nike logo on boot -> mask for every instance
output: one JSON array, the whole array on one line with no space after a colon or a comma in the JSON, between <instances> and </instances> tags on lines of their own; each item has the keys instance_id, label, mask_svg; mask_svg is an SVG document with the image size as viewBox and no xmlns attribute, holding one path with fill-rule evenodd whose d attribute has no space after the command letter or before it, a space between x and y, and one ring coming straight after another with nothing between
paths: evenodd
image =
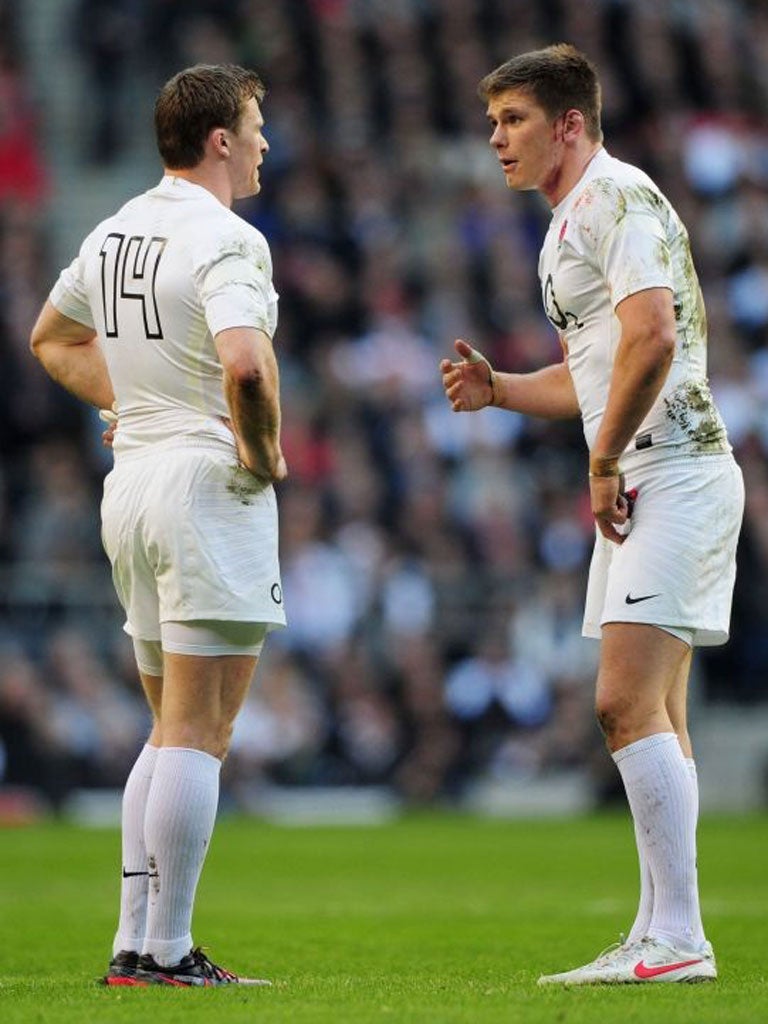
<instances>
[{"instance_id":1,"label":"nike logo on boot","mask_svg":"<svg viewBox=\"0 0 768 1024\"><path fill-rule=\"evenodd\" d=\"M689 960L671 964L660 965L655 967L650 966L646 966L642 960L635 966L634 971L636 977L645 980L669 973L670 972L694 965L703 962L700 958Z\"/></svg>"}]
</instances>

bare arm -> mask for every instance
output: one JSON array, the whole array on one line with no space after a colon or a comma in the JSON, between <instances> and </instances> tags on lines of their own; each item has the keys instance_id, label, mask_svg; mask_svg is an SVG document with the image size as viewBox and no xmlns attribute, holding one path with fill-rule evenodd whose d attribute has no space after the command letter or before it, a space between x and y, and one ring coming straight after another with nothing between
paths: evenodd
<instances>
[{"instance_id":1,"label":"bare arm","mask_svg":"<svg viewBox=\"0 0 768 1024\"><path fill-rule=\"evenodd\" d=\"M465 341L457 340L454 347L463 360L455 363L445 359L440 365L446 395L456 412L473 411L491 405L518 412L547 419L565 419L580 416L580 410L570 373L565 362L551 365L530 373L517 374L494 371L484 359L473 357L474 349Z\"/></svg>"},{"instance_id":2,"label":"bare arm","mask_svg":"<svg viewBox=\"0 0 768 1024\"><path fill-rule=\"evenodd\" d=\"M621 336L614 363L607 403L590 456L592 508L601 532L611 540L617 540L618 535L612 525L626 521L625 502L620 497L618 466L620 456L630 442L657 398L667 376L674 354L676 333L672 291L665 288L652 288L630 295L617 306L616 313L621 325Z\"/></svg>"},{"instance_id":3,"label":"bare arm","mask_svg":"<svg viewBox=\"0 0 768 1024\"><path fill-rule=\"evenodd\" d=\"M279 373L271 339L263 332L254 328L241 327L224 330L215 336L215 345L224 370L224 389L242 462L255 476L270 481L282 480L288 474L280 446L281 414L279 400Z\"/></svg>"},{"instance_id":4,"label":"bare arm","mask_svg":"<svg viewBox=\"0 0 768 1024\"><path fill-rule=\"evenodd\" d=\"M111 408L115 397L103 353L94 330L62 314L47 299L33 329L30 340L31 350L51 377L78 398L98 408Z\"/></svg>"}]
</instances>

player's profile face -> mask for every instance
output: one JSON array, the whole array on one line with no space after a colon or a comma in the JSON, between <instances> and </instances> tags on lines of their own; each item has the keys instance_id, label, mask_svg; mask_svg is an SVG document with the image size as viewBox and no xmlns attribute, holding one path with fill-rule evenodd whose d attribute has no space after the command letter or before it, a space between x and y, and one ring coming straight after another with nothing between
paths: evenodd
<instances>
[{"instance_id":1,"label":"player's profile face","mask_svg":"<svg viewBox=\"0 0 768 1024\"><path fill-rule=\"evenodd\" d=\"M230 177L233 189L233 198L238 199L257 194L260 190L259 168L269 148L263 133L264 122L257 99L253 97L246 103L236 132L229 132L230 160Z\"/></svg>"},{"instance_id":2,"label":"player's profile face","mask_svg":"<svg viewBox=\"0 0 768 1024\"><path fill-rule=\"evenodd\" d=\"M561 119L554 122L528 91L520 89L510 89L491 96L488 101L487 115L492 132L489 142L496 152L508 187L517 191L537 189L546 194L548 185L557 173L562 148L557 141L557 126Z\"/></svg>"}]
</instances>

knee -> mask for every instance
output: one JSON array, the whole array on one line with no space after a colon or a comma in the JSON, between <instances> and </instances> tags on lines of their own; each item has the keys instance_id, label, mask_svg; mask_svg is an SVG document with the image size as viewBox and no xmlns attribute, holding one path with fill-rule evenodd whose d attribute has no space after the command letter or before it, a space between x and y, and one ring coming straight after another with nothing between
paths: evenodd
<instances>
[{"instance_id":1,"label":"knee","mask_svg":"<svg viewBox=\"0 0 768 1024\"><path fill-rule=\"evenodd\" d=\"M230 721L226 721L220 724L216 738L216 749L213 754L223 762L226 757L230 748L234 727L234 722Z\"/></svg>"},{"instance_id":2,"label":"knee","mask_svg":"<svg viewBox=\"0 0 768 1024\"><path fill-rule=\"evenodd\" d=\"M233 723L229 721L220 721L213 723L209 723L208 727L198 737L197 745L207 753L223 761L228 753L233 733Z\"/></svg>"},{"instance_id":3,"label":"knee","mask_svg":"<svg viewBox=\"0 0 768 1024\"><path fill-rule=\"evenodd\" d=\"M162 732L162 745L173 746L200 750L223 761L230 747L233 730L233 722L226 720L213 720L209 719L203 720L176 722L164 726Z\"/></svg>"},{"instance_id":4,"label":"knee","mask_svg":"<svg viewBox=\"0 0 768 1024\"><path fill-rule=\"evenodd\" d=\"M618 695L609 693L598 694L595 710L597 721L610 749L614 749L622 745L622 741L632 728L631 704L624 698Z\"/></svg>"}]
</instances>

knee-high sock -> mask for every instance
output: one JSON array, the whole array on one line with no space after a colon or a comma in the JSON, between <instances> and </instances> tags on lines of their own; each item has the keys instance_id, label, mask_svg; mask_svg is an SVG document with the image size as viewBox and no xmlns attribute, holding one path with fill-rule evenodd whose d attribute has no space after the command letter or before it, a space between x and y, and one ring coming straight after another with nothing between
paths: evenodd
<instances>
[{"instance_id":1,"label":"knee-high sock","mask_svg":"<svg viewBox=\"0 0 768 1024\"><path fill-rule=\"evenodd\" d=\"M635 821L635 833L640 873L640 894L639 903L635 919L625 941L630 944L644 937L649 931L653 912L654 898L654 887L643 836ZM688 771L695 803L695 815L698 820L698 786L696 766L694 759L685 757L685 762Z\"/></svg>"},{"instance_id":2,"label":"knee-high sock","mask_svg":"<svg viewBox=\"0 0 768 1024\"><path fill-rule=\"evenodd\" d=\"M148 744L143 747L127 779L122 800L122 873L120 915L118 929L113 942L113 955L122 950L141 953L145 932L148 884L144 830L146 802L159 749Z\"/></svg>"},{"instance_id":3,"label":"knee-high sock","mask_svg":"<svg viewBox=\"0 0 768 1024\"><path fill-rule=\"evenodd\" d=\"M674 733L660 733L637 741L614 753L613 757L622 776L640 844L644 850L653 884L653 910L646 934L694 949L699 947L704 940L699 908L696 860L696 835L697 803L689 769Z\"/></svg>"},{"instance_id":4,"label":"knee-high sock","mask_svg":"<svg viewBox=\"0 0 768 1024\"><path fill-rule=\"evenodd\" d=\"M636 821L634 827L640 873L640 892L639 903L635 919L625 940L629 944L638 941L648 933L652 916L654 896L653 881L645 848L643 836Z\"/></svg>"},{"instance_id":5,"label":"knee-high sock","mask_svg":"<svg viewBox=\"0 0 768 1024\"><path fill-rule=\"evenodd\" d=\"M200 750L181 748L162 748L159 753L147 802L144 833L149 873L149 895L146 932L142 953L151 954L161 966L169 966L178 962L192 947L191 922L194 897L213 830L218 805L220 760Z\"/></svg>"}]
</instances>

